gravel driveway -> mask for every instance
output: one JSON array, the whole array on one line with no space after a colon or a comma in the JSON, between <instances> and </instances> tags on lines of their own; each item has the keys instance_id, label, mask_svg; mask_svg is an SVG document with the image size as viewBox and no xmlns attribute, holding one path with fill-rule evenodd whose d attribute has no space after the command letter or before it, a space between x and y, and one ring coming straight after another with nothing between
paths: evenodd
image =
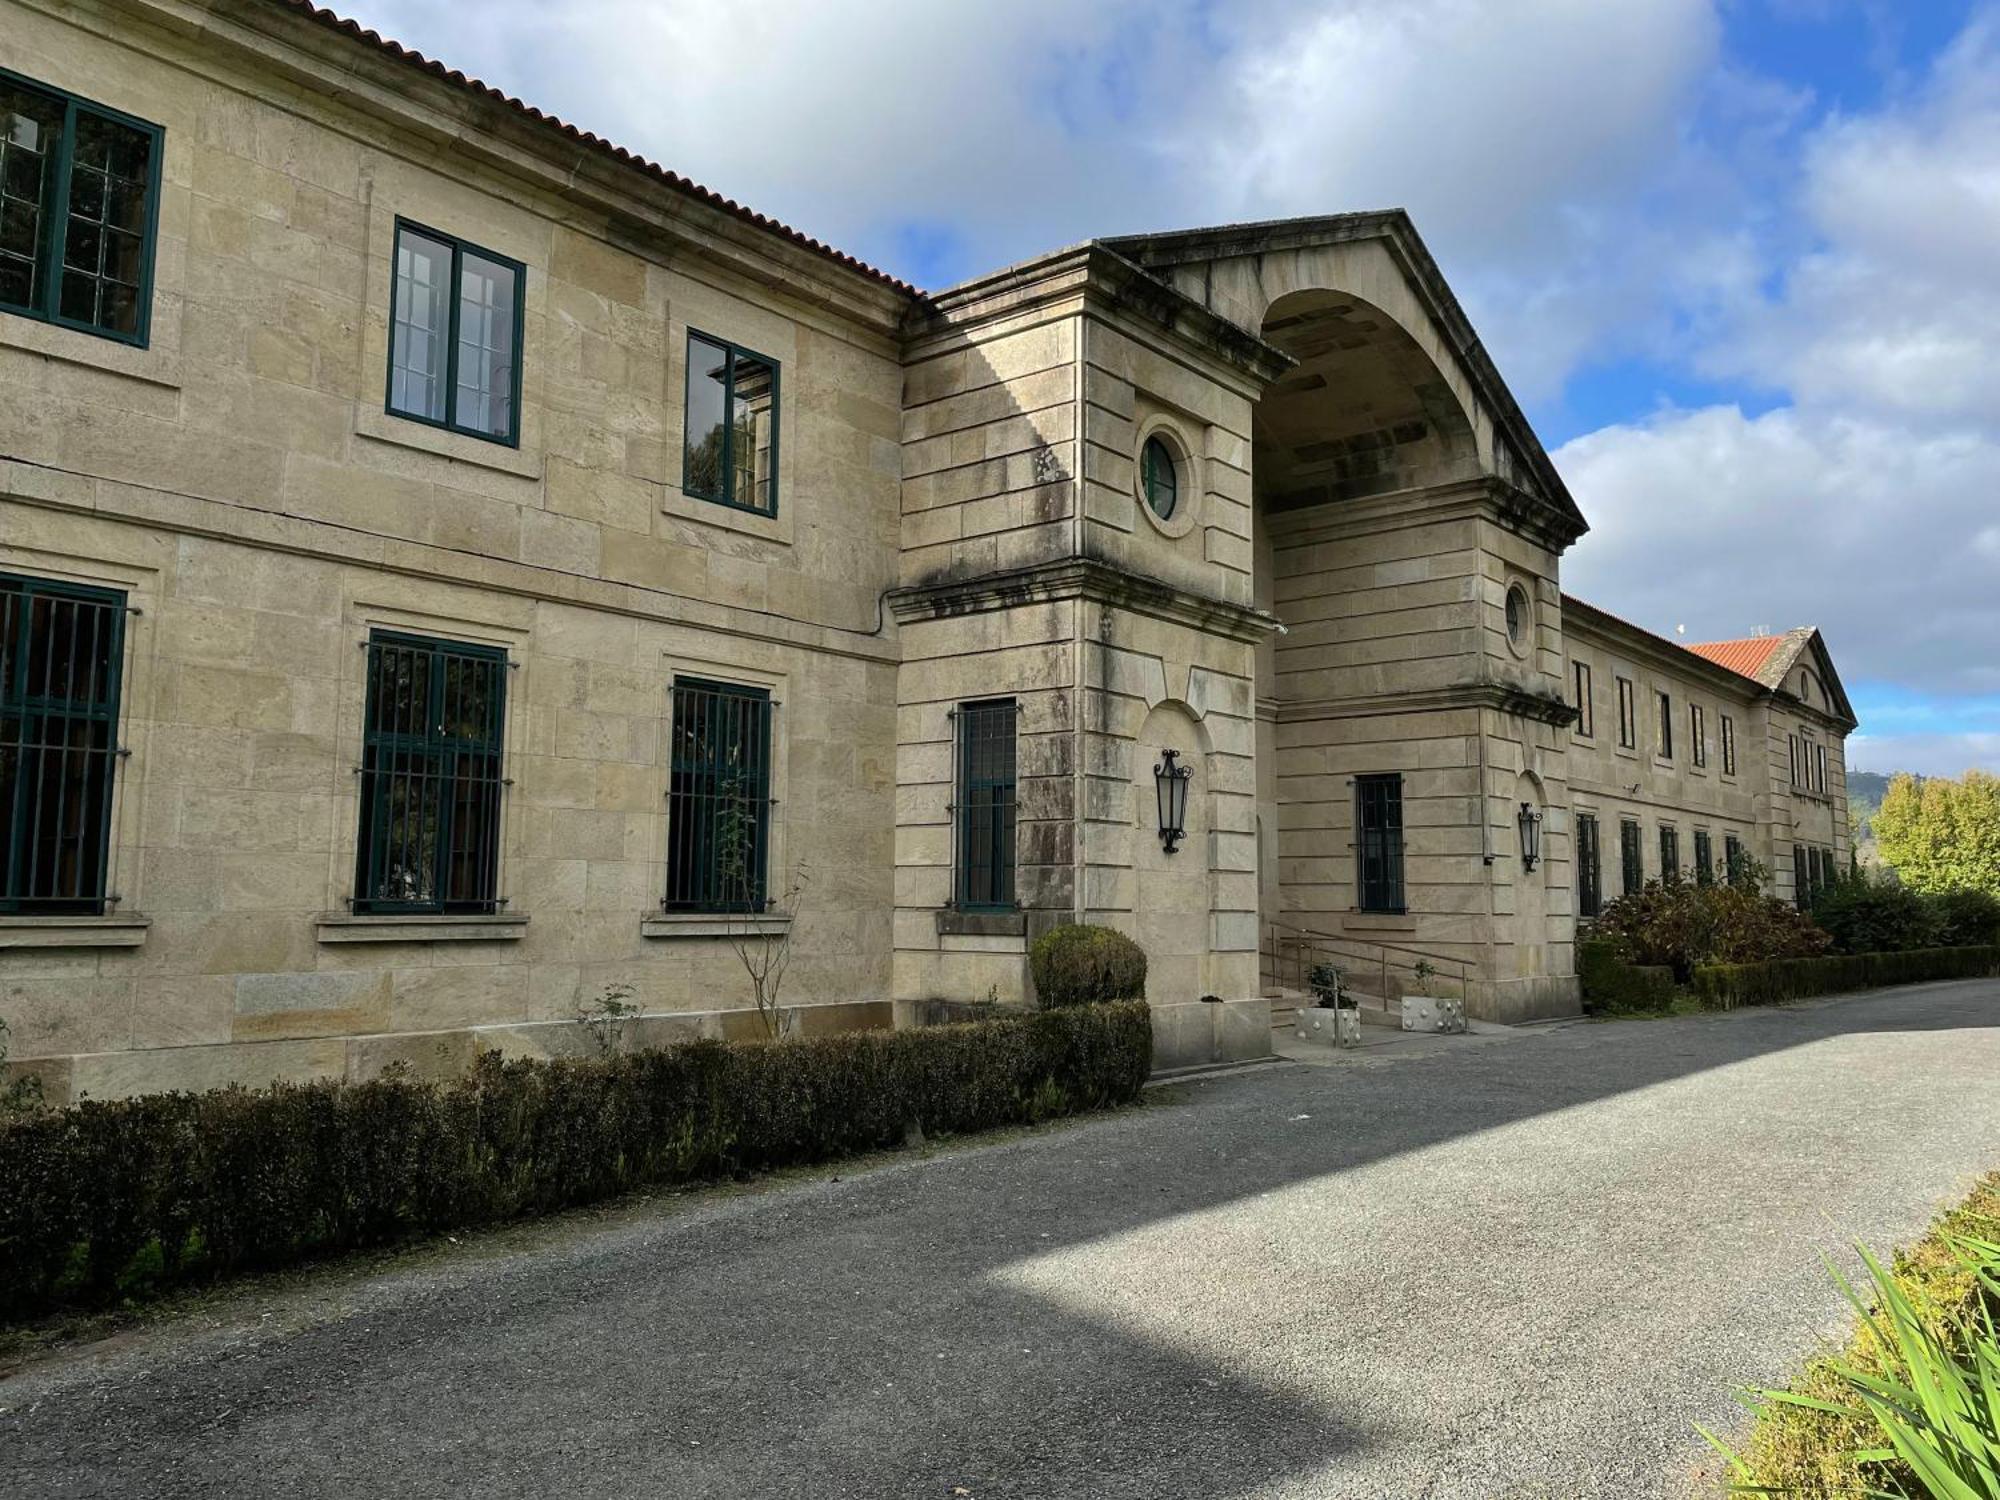
<instances>
[{"instance_id":1,"label":"gravel driveway","mask_svg":"<svg viewBox=\"0 0 2000 1500\"><path fill-rule=\"evenodd\" d=\"M1883 1246L1911 1236L1980 1170L2000 1165L2000 982L1935 984L1800 1008L1538 1031L1335 1068L1280 1065L1163 1091L1142 1111L759 1193L663 1200L368 1275L240 1296L0 1381L0 1491L25 1496L304 1496L1019 1497L1680 1496L1701 1453L1692 1422L1731 1423L1733 1383L1781 1376L1841 1312L1819 1258L1858 1237Z\"/></svg>"}]
</instances>

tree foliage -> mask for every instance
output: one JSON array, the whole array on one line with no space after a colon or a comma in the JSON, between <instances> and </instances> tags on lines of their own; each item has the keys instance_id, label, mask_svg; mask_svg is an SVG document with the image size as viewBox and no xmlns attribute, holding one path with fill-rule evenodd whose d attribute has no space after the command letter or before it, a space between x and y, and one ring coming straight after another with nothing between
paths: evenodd
<instances>
[{"instance_id":1,"label":"tree foliage","mask_svg":"<svg viewBox=\"0 0 2000 1500\"><path fill-rule=\"evenodd\" d=\"M1632 965L1671 967L1677 982L1687 983L1697 963L1743 963L1816 956L1829 947L1829 936L1790 904L1740 884L1701 884L1684 878L1670 885L1654 882L1609 904L1595 922L1594 932L1616 943L1619 956Z\"/></svg>"},{"instance_id":2,"label":"tree foliage","mask_svg":"<svg viewBox=\"0 0 2000 1500\"><path fill-rule=\"evenodd\" d=\"M2000 897L2000 777L1972 769L1959 779L1929 778L1921 781L1905 772L1892 781L1871 823L1882 859L1896 870L1906 884L1919 891L1980 890Z\"/></svg>"}]
</instances>

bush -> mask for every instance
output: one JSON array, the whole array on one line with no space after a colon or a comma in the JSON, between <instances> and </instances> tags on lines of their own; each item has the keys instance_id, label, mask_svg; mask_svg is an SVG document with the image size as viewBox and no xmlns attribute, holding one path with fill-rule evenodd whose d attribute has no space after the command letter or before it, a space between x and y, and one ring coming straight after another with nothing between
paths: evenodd
<instances>
[{"instance_id":1,"label":"bush","mask_svg":"<svg viewBox=\"0 0 2000 1500\"><path fill-rule=\"evenodd\" d=\"M1621 959L1617 943L1605 938L1589 938L1578 941L1577 964L1583 1009L1586 1014L1604 1014L1622 1012L1662 1012L1670 1008L1678 993L1670 968L1632 965Z\"/></svg>"},{"instance_id":2,"label":"bush","mask_svg":"<svg viewBox=\"0 0 2000 1500\"><path fill-rule=\"evenodd\" d=\"M1942 1216L1927 1235L1876 1278L1878 1302L1839 1354L1814 1358L1786 1392L1763 1392L1745 1451L1736 1462L1736 1488L1745 1493L1783 1494L1825 1500L1860 1500L1869 1495L1930 1493L1906 1464L1896 1461L1857 1462L1857 1453L1888 1447L1880 1423L1857 1403L1855 1375L1909 1385L1913 1351L1939 1376L1981 1336L1991 1349L1991 1318L2000 1311L2000 1281L1993 1278L1990 1242L2000 1237L2000 1173L1984 1178L1964 1203ZM1974 1263L1988 1261L1988 1277L1983 1282ZM1921 1409L1921 1400L1904 1404Z\"/></svg>"},{"instance_id":3,"label":"bush","mask_svg":"<svg viewBox=\"0 0 2000 1500\"><path fill-rule=\"evenodd\" d=\"M1691 984L1698 999L1705 1005L1720 1008L1773 1003L1875 987L2000 974L2000 947L1970 947L1832 956L1756 964L1707 965L1696 968Z\"/></svg>"},{"instance_id":4,"label":"bush","mask_svg":"<svg viewBox=\"0 0 2000 1500\"><path fill-rule=\"evenodd\" d=\"M1726 884L1703 885L1687 879L1671 884L1652 883L1607 905L1593 927L1593 933L1616 944L1619 955L1629 963L1670 968L1677 982L1687 983L1696 965L1706 963L1740 963L1812 956L1826 951L1829 937L1791 905L1748 888Z\"/></svg>"},{"instance_id":5,"label":"bush","mask_svg":"<svg viewBox=\"0 0 2000 1500\"><path fill-rule=\"evenodd\" d=\"M1815 893L1810 908L1813 921L1831 936L1835 951L1846 954L1902 951L1940 946L1933 909L1919 894L1896 883L1864 876L1836 881Z\"/></svg>"},{"instance_id":6,"label":"bush","mask_svg":"<svg viewBox=\"0 0 2000 1500\"><path fill-rule=\"evenodd\" d=\"M2000 944L2000 900L1983 890L1959 889L1934 893L1924 897L1936 928L1935 942L1940 946L1986 946Z\"/></svg>"},{"instance_id":7,"label":"bush","mask_svg":"<svg viewBox=\"0 0 2000 1500\"><path fill-rule=\"evenodd\" d=\"M99 1303L179 1282L560 1209L642 1186L710 1180L900 1145L913 1122L933 1136L968 1132L1130 1102L1151 1069L1151 1017L1145 1004L1121 1004L949 1026L737 1045L706 1041L622 1056L549 1062L485 1056L467 1076L441 1084L400 1078L170 1094L85 1104L0 1125L0 1318L21 1318L63 1303Z\"/></svg>"},{"instance_id":8,"label":"bush","mask_svg":"<svg viewBox=\"0 0 2000 1500\"><path fill-rule=\"evenodd\" d=\"M1144 999L1148 959L1135 941L1114 929L1086 924L1063 924L1045 933L1030 946L1030 968L1040 1006L1047 1009L1099 1002Z\"/></svg>"}]
</instances>

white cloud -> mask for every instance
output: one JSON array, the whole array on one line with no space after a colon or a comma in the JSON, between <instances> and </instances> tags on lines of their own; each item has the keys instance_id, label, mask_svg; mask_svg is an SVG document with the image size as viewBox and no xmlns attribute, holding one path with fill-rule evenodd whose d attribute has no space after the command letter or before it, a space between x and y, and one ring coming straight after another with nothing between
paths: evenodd
<instances>
[{"instance_id":1,"label":"white cloud","mask_svg":"<svg viewBox=\"0 0 2000 1500\"><path fill-rule=\"evenodd\" d=\"M1886 773L1905 770L1928 776L1958 777L1969 769L2000 770L2000 733L1977 732L1922 734L1873 735L1862 732L1850 737L1846 746L1848 768Z\"/></svg>"}]
</instances>

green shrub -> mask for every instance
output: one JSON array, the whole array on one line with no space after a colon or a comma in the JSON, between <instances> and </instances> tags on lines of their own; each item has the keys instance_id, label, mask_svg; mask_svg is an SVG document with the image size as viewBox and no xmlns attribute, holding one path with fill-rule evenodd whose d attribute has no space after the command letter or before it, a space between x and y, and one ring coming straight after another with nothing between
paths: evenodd
<instances>
[{"instance_id":1,"label":"green shrub","mask_svg":"<svg viewBox=\"0 0 2000 1500\"><path fill-rule=\"evenodd\" d=\"M1041 935L1030 947L1030 968L1040 1006L1051 1009L1081 1004L1145 998L1147 956L1135 941L1114 929L1086 924L1063 924Z\"/></svg>"},{"instance_id":2,"label":"green shrub","mask_svg":"<svg viewBox=\"0 0 2000 1500\"><path fill-rule=\"evenodd\" d=\"M551 1062L484 1057L468 1075L442 1084L399 1078L145 1096L20 1117L0 1127L0 1318L21 1318L63 1303L99 1303L183 1281L565 1208L641 1186L719 1179L899 1145L913 1122L939 1137L1124 1103L1136 1098L1151 1068L1150 1011L1129 1003L931 1028L736 1045L705 1041L628 1055Z\"/></svg>"},{"instance_id":3,"label":"green shrub","mask_svg":"<svg viewBox=\"0 0 2000 1500\"><path fill-rule=\"evenodd\" d=\"M1966 947L1832 956L1754 964L1705 965L1695 969L1691 983L1696 997L1705 1005L1720 1008L1772 1003L1876 987L1957 978L1983 977L2000 973L2000 947Z\"/></svg>"},{"instance_id":4,"label":"green shrub","mask_svg":"<svg viewBox=\"0 0 2000 1500\"><path fill-rule=\"evenodd\" d=\"M1587 1014L1662 1012L1670 1008L1679 991L1669 968L1629 964L1621 957L1618 944L1610 939L1595 937L1580 940L1576 952L1583 1010Z\"/></svg>"},{"instance_id":5,"label":"green shrub","mask_svg":"<svg viewBox=\"0 0 2000 1500\"><path fill-rule=\"evenodd\" d=\"M1813 921L1830 935L1836 952L1847 954L1902 951L1940 946L1933 909L1919 894L1891 881L1863 876L1835 881L1814 894L1810 909Z\"/></svg>"},{"instance_id":6,"label":"green shrub","mask_svg":"<svg viewBox=\"0 0 2000 1500\"><path fill-rule=\"evenodd\" d=\"M2000 1307L2000 1194L2000 1173L1986 1177L1964 1203L1943 1215L1918 1244L1896 1255L1888 1268L1871 1266L1877 1305L1863 1310L1854 1333L1840 1353L1813 1358L1787 1390L1759 1392L1754 1425L1741 1457L1731 1454L1738 1492L1808 1497L1812 1500L1860 1500L1873 1495L1948 1493L1996 1495L1992 1448L1987 1449L1984 1487L1950 1491L1927 1489L1905 1459L1884 1455L1892 1436L1862 1396L1867 1381L1881 1381L1904 1392L1899 1404L1925 1427L1931 1406L1916 1387L1928 1383L1940 1395L1953 1392L1963 1418L1962 1437L1976 1431L1974 1411L1984 1406L1984 1440L1993 1442L1993 1390L1982 1395L1965 1380L1982 1345L1988 1368L1997 1379L1992 1321ZM1961 1474L1978 1475L1973 1448L1969 1442L1958 1453Z\"/></svg>"},{"instance_id":7,"label":"green shrub","mask_svg":"<svg viewBox=\"0 0 2000 1500\"><path fill-rule=\"evenodd\" d=\"M1981 889L1957 889L1928 894L1924 897L1936 926L1936 941L1939 946L1981 946L2000 945L2000 899Z\"/></svg>"},{"instance_id":8,"label":"green shrub","mask_svg":"<svg viewBox=\"0 0 2000 1500\"><path fill-rule=\"evenodd\" d=\"M1707 963L1739 963L1811 956L1826 951L1829 937L1790 904L1740 885L1702 884L1685 879L1671 884L1652 883L1607 905L1592 926L1593 935L1614 942L1627 963L1670 968L1678 982L1687 983L1696 965Z\"/></svg>"}]
</instances>

